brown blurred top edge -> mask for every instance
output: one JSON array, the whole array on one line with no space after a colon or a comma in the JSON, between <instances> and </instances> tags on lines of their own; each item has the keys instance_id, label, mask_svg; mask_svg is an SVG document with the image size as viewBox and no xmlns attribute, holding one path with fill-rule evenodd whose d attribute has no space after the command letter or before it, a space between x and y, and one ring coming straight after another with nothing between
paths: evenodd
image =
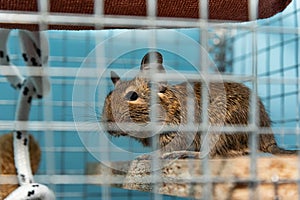
<instances>
[{"instance_id":1,"label":"brown blurred top edge","mask_svg":"<svg viewBox=\"0 0 300 200\"><path fill-rule=\"evenodd\" d=\"M236 0L209 0L209 11L208 17L210 20L233 21L241 22L245 21L249 21L248 4L247 0L246 1ZM198 0L157 0L157 16L160 17L174 18L197 19L199 18L199 4ZM147 16L147 11L146 0L104 0L104 15L121 16ZM94 0L49 0L50 13L57 13L61 15L68 14L83 14L92 15L94 12ZM292 0L259 0L258 19L268 18L284 10L289 5ZM38 8L37 0L7 0L5 1L0 1L0 10L7 12L13 11L14 12L37 12ZM57 25L53 24L49 24L47 29L52 30L95 30L94 26L62 24ZM38 24L6 23L0 23L0 28L21 29L25 29L33 31L40 30ZM105 28L137 28L133 26L128 27L102 27Z\"/></svg>"}]
</instances>

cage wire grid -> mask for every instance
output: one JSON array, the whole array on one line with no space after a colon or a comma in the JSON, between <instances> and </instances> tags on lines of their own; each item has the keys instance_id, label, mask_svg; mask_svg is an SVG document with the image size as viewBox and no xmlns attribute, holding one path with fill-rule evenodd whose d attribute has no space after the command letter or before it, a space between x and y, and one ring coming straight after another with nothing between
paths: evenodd
<instances>
[{"instance_id":1,"label":"cage wire grid","mask_svg":"<svg viewBox=\"0 0 300 200\"><path fill-rule=\"evenodd\" d=\"M215 69L222 75L222 81L235 81L244 83L252 89L249 123L247 127L223 127L229 133L238 129L250 131L251 156L251 175L249 179L253 185L248 189L252 192L248 199L255 199L255 189L258 183L256 169L257 159L260 155L256 153L258 128L255 124L257 120L257 112L256 95L260 96L273 122L272 128L279 146L289 149L298 149L300 142L299 132L300 116L299 62L300 56L300 31L299 27L300 15L300 3L295 0L281 13L269 19L243 23L235 23L219 21L210 22L207 18L208 14L207 1L200 1L201 19L169 19L157 17L156 0L147 0L147 17L105 16L103 10L104 6L102 0L95 0L95 13L91 15L61 15L50 13L48 1L42 0L39 4L39 14L30 13L8 12L0 13L0 22L9 23L17 21L21 23L39 23L41 31L47 29L47 24L77 24L95 27L101 29L106 26L115 27L135 26L146 30L124 30L117 29L94 31L45 31L50 43L49 63L46 70L51 79L51 93L42 101L34 101L30 116L29 130L37 140L42 150L42 159L38 172L35 176L37 181L48 185L56 194L57 199L139 199L143 198L156 199L182 199L179 197L134 191L113 187L109 184L121 184L120 180L105 175L106 171L99 175L88 175L86 171L87 164L93 162L100 162L92 153L101 153L105 160L115 158L117 153L106 145L88 149L83 143L78 131L87 132L99 126L100 122L91 117L91 113L100 117L103 105L103 99L95 103L97 110L92 107L89 99L85 102L77 101L73 97L73 92L74 83L85 89L83 96L89 96L90 93L103 94L103 90L107 94L113 87L109 80L109 73L104 73L103 82L99 81L99 77L105 70L105 64L111 62L109 68L131 79L138 70L131 68L139 66L145 50L135 50L114 60L110 57L116 49L136 44L138 35L147 33L148 37L146 42L152 47L158 46L157 42L162 31L161 27L174 29L181 34L191 38L205 49L215 65L210 65L207 57L201 57L198 70L205 76L205 81L210 82L219 80ZM0 81L1 88L0 101L1 116L0 121L0 131L1 135L15 129L14 116L18 93L11 88L2 75ZM199 76L195 75L186 61L167 51L163 51L167 65L174 70L167 68L168 73L163 77L175 82L199 80ZM17 32L13 31L10 36L9 48L11 59L24 76L28 74L28 67L25 67L20 54ZM203 158L204 177L196 178L194 182L198 181L204 185L203 199L213 199L212 192L213 180L210 176L210 167L208 158ZM116 145L130 152L149 152L151 148L142 147L138 142L124 138L110 138ZM208 102L208 90L202 89L203 108L201 129L206 130L208 126L208 116L206 110ZM82 109L86 119L90 117L91 121L74 122L73 107ZM250 19L257 19L257 1L251 0L249 4ZM111 38L124 34L129 34L128 40L120 43ZM171 47L178 49L183 48L184 43L173 38ZM186 127L188 131L194 131L197 126L192 123ZM155 90L152 90L151 103L156 104ZM160 81L159 77L150 73L150 77L155 81ZM156 111L154 108L150 115L155 122ZM159 160L153 159L153 166L160 166ZM156 183L160 180L158 175L154 175L152 180ZM193 101L190 97L189 110L193 110ZM106 41L109 47L97 45ZM96 89L92 88L99 83L104 84ZM158 190L160 185L154 184L154 190ZM1 71L5 71L7 66L1 66ZM193 115L189 115L189 121L193 121ZM91 57L90 52L94 52L95 57ZM81 67L84 62L87 68ZM185 77L178 76L178 72Z\"/></svg>"}]
</instances>

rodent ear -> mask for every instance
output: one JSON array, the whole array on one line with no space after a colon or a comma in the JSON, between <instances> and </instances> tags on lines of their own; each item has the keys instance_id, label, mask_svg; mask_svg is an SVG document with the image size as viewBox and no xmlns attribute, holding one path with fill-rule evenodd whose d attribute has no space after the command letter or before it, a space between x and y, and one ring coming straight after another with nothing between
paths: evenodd
<instances>
[{"instance_id":1,"label":"rodent ear","mask_svg":"<svg viewBox=\"0 0 300 200\"><path fill-rule=\"evenodd\" d=\"M119 76L116 72L112 71L111 72L111 81L112 81L115 86L119 80L120 82L120 77Z\"/></svg>"},{"instance_id":2,"label":"rodent ear","mask_svg":"<svg viewBox=\"0 0 300 200\"><path fill-rule=\"evenodd\" d=\"M149 68L152 67L156 67L159 72L165 72L165 70L162 63L163 63L163 59L162 55L159 52L155 51L151 51L153 52L148 52L143 58L141 62L140 70L142 71L151 69Z\"/></svg>"}]
</instances>

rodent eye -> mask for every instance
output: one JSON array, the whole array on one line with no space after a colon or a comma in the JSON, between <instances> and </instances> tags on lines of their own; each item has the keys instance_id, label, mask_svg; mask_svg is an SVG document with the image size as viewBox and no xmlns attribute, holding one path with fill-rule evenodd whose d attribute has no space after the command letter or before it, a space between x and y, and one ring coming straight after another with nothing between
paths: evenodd
<instances>
[{"instance_id":1,"label":"rodent eye","mask_svg":"<svg viewBox=\"0 0 300 200\"><path fill-rule=\"evenodd\" d=\"M130 91L125 95L125 99L127 99L129 101L133 101L137 100L139 96L138 95L135 91Z\"/></svg>"}]
</instances>

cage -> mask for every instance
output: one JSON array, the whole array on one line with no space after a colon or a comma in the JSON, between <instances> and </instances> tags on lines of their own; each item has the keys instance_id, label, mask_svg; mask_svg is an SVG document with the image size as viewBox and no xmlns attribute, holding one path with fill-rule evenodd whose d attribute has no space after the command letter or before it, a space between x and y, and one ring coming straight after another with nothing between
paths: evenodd
<instances>
[{"instance_id":1,"label":"cage","mask_svg":"<svg viewBox=\"0 0 300 200\"><path fill-rule=\"evenodd\" d=\"M299 155L288 156L275 156L257 152L259 135L269 130L255 125L259 120L257 95L259 96L269 115L277 144L284 149L295 150L299 149L300 104L299 76L300 52L300 4L297 0L287 1L284 7L275 1L270 3L279 8L273 13L262 1L250 0L242 8L219 4L218 10L211 1L188 1L182 4L177 1L132 1L129 7L127 0L108 8L109 1L68 1L71 10L64 12L65 1L24 1L18 3L11 1L1 4L0 25L5 30L16 28L42 32L49 44L41 44L41 50L49 46L48 61L43 66L46 75L50 78L50 92L40 100L33 100L27 129L34 137L41 149L41 159L38 170L35 175L35 181L46 185L55 193L56 199L171 199L299 199ZM156 113L160 110L154 106L148 114L151 123L139 131L147 131L153 134L152 145L144 146L141 142L126 136L112 137L105 128L107 122L103 120L103 112L106 96L115 89L111 76L112 70L124 80L131 80L140 73L140 67L144 55L152 51L161 52L166 73L162 75L151 69L145 76L155 83L167 82L172 85L188 82L187 110L193 113L196 108L192 85L196 82L207 84L214 82L228 82L232 81L244 84L251 90L249 94L249 109L247 125L233 127L226 123L221 130L229 134L238 130L249 133L249 155L227 158L212 159L206 156L196 159L184 159L175 156L167 161L156 158L151 160L141 159L143 155L157 155L153 149L158 148L156 142L158 133L164 128L173 130L174 127L161 127L157 125ZM16 129L19 123L15 121L19 91L12 88L4 75L14 75L7 65L15 65L22 75L27 76L36 68L26 67L22 50L19 30L10 30L7 45L10 63L2 64L0 80L1 89L0 98L0 134L4 135ZM189 133L199 129L208 134L210 129L221 127L210 127L208 111L210 88L202 89L202 119L200 128L194 121L193 114L187 114L187 126L179 127ZM151 86L149 105L157 104L155 84ZM1 187L12 182L5 182L7 175L1 175ZM132 122L125 120L125 128L133 126ZM210 149L200 148L209 155ZM17 184L14 174L11 181Z\"/></svg>"}]
</instances>

